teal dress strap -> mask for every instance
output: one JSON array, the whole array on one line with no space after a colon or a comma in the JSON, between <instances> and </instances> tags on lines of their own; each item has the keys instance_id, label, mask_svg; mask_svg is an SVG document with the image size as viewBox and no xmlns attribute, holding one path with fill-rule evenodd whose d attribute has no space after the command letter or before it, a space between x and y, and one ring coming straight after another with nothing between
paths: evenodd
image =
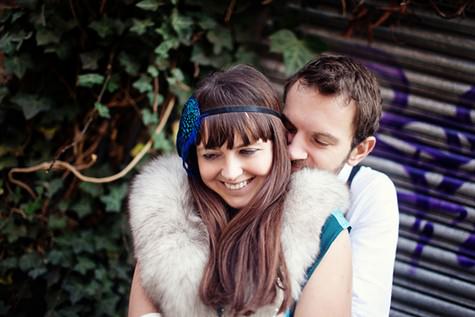
<instances>
[{"instance_id":1,"label":"teal dress strap","mask_svg":"<svg viewBox=\"0 0 475 317\"><path fill-rule=\"evenodd\" d=\"M341 211L335 211L328 217L322 229L320 245L320 251L316 259L312 265L307 271L306 280L302 286L302 290L305 285L328 250L333 242L336 238L342 231L346 229L350 232L351 227Z\"/></svg>"},{"instance_id":2,"label":"teal dress strap","mask_svg":"<svg viewBox=\"0 0 475 317\"><path fill-rule=\"evenodd\" d=\"M344 230L350 231L351 227L341 211L336 210L327 218L323 226L320 238L320 249L318 255L312 265L307 269L305 281L301 284L302 291L303 289L320 262L338 235ZM292 317L295 309L295 304L286 312L285 317Z\"/></svg>"}]
</instances>

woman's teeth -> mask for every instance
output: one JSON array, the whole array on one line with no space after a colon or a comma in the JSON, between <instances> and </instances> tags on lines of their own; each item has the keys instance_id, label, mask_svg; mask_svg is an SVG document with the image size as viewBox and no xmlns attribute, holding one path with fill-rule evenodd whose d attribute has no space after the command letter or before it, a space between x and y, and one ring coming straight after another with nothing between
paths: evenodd
<instances>
[{"instance_id":1,"label":"woman's teeth","mask_svg":"<svg viewBox=\"0 0 475 317\"><path fill-rule=\"evenodd\" d=\"M225 187L231 190L237 190L243 188L248 185L249 181L250 180L246 180L241 182L233 184L228 183L224 183Z\"/></svg>"}]
</instances>

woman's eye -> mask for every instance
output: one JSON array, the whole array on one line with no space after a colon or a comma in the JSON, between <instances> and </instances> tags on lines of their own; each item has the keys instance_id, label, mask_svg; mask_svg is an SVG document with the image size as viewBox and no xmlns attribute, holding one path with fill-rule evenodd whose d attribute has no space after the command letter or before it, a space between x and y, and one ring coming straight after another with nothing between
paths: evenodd
<instances>
[{"instance_id":1,"label":"woman's eye","mask_svg":"<svg viewBox=\"0 0 475 317\"><path fill-rule=\"evenodd\" d=\"M214 153L206 153L202 155L204 159L208 160L212 160L218 157L218 154Z\"/></svg>"},{"instance_id":2,"label":"woman's eye","mask_svg":"<svg viewBox=\"0 0 475 317\"><path fill-rule=\"evenodd\" d=\"M241 149L240 151L240 154L247 156L248 156L252 155L258 151L257 149L249 148L245 149Z\"/></svg>"}]
</instances>

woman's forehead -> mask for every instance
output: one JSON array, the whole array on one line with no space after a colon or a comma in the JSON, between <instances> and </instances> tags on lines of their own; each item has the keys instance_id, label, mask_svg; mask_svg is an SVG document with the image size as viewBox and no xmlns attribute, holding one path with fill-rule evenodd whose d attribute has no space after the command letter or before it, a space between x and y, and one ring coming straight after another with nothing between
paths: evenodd
<instances>
[{"instance_id":1,"label":"woman's forehead","mask_svg":"<svg viewBox=\"0 0 475 317\"><path fill-rule=\"evenodd\" d=\"M232 145L228 144L227 138L224 138L225 141L221 144L216 145L209 142L208 138L202 138L200 143L197 145L197 149L218 148L218 147L229 148L237 148L245 146L262 141L263 142L261 138L260 137L257 141L251 136L253 135L248 135L248 136L247 140L243 140L243 138L240 134L240 133L235 132L233 138Z\"/></svg>"}]
</instances>

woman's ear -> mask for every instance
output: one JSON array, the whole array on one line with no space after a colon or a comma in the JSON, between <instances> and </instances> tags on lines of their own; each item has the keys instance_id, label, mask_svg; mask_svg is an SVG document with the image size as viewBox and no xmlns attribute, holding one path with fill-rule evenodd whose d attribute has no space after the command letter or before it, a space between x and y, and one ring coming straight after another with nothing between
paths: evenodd
<instances>
[{"instance_id":1,"label":"woman's ear","mask_svg":"<svg viewBox=\"0 0 475 317\"><path fill-rule=\"evenodd\" d=\"M376 142L376 138L373 136L369 136L352 149L348 158L347 163L352 166L356 165L360 162L374 149Z\"/></svg>"}]
</instances>

